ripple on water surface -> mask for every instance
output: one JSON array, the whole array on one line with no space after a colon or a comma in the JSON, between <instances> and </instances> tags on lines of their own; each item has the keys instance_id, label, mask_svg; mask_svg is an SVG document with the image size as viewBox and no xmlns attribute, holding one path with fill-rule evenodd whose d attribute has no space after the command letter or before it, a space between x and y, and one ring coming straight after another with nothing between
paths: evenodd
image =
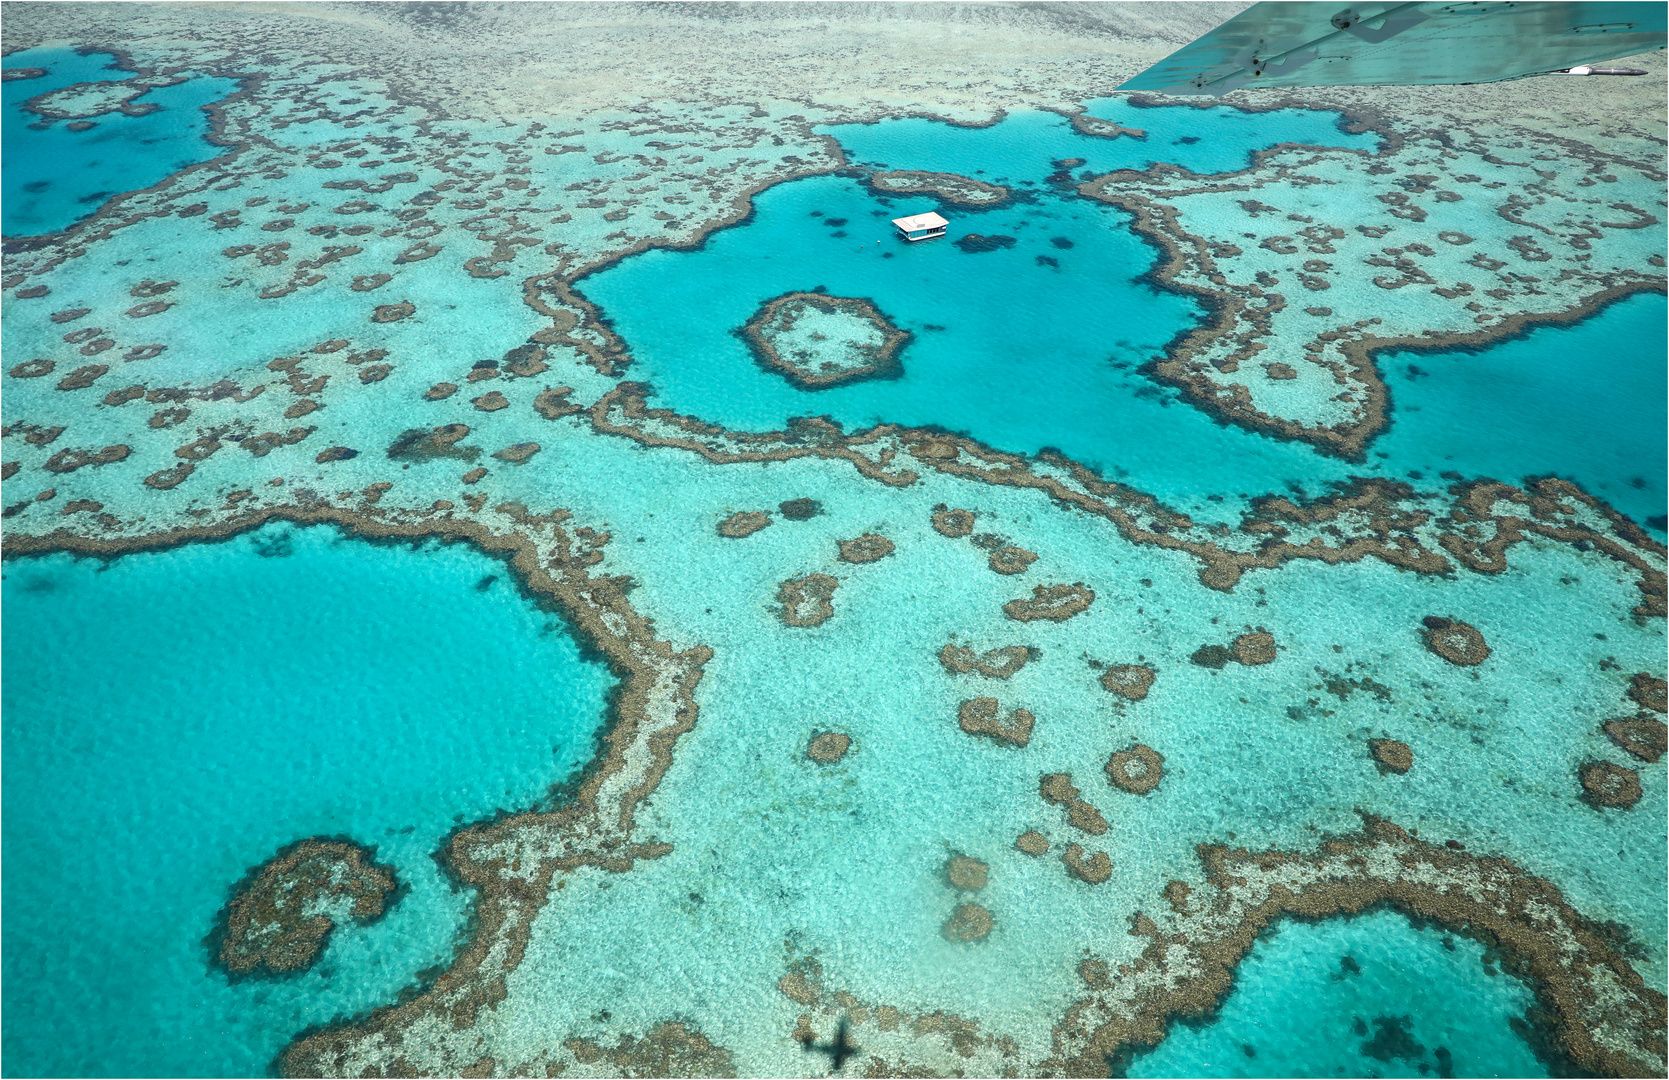
<instances>
[{"instance_id":1,"label":"ripple on water surface","mask_svg":"<svg viewBox=\"0 0 1669 1080\"><path fill-rule=\"evenodd\" d=\"M4 577L4 961L4 1056L9 1075L259 1075L301 1028L387 1002L426 967L447 962L467 914L467 894L454 891L430 857L457 824L536 803L589 759L612 679L603 664L587 661L560 625L516 592L501 563L462 546L373 546L330 529L278 526L226 542L99 562L54 556L8 563ZM374 847L411 890L375 925L339 928L313 971L285 980L228 982L203 943L235 883L291 840L337 834Z\"/></svg>"}]
</instances>

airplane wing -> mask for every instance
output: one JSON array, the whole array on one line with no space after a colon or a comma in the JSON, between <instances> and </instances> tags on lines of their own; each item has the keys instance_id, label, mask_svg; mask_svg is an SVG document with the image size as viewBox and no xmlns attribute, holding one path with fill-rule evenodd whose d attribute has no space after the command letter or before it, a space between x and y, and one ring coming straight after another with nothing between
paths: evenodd
<instances>
[{"instance_id":1,"label":"airplane wing","mask_svg":"<svg viewBox=\"0 0 1669 1080\"><path fill-rule=\"evenodd\" d=\"M1665 48L1668 5L1661 2L1566 2L1350 3L1346 0L1264 0L1121 85L1118 89L1217 95L1241 88L1353 85L1455 84L1499 81L1586 65Z\"/></svg>"}]
</instances>

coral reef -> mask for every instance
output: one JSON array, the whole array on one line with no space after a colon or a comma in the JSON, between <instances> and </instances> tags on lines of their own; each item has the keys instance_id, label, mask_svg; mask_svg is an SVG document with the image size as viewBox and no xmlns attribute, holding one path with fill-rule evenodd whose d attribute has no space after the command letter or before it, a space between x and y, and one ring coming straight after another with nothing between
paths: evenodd
<instances>
[{"instance_id":1,"label":"coral reef","mask_svg":"<svg viewBox=\"0 0 1669 1080\"><path fill-rule=\"evenodd\" d=\"M1388 739L1372 739L1367 742L1370 753L1381 773L1403 774L1411 770L1414 760L1414 756L1410 747L1404 742Z\"/></svg>"},{"instance_id":2,"label":"coral reef","mask_svg":"<svg viewBox=\"0 0 1669 1080\"><path fill-rule=\"evenodd\" d=\"M851 540L838 541L840 561L854 564L874 562L891 555L895 549L894 543L885 537L875 534L866 534Z\"/></svg>"},{"instance_id":3,"label":"coral reef","mask_svg":"<svg viewBox=\"0 0 1669 1080\"><path fill-rule=\"evenodd\" d=\"M1273 635L1261 629L1243 634L1235 638L1230 647L1235 661L1243 665L1259 665L1271 663L1277 658L1277 645Z\"/></svg>"},{"instance_id":4,"label":"coral reef","mask_svg":"<svg viewBox=\"0 0 1669 1080\"><path fill-rule=\"evenodd\" d=\"M217 960L230 974L247 975L262 969L271 974L288 974L310 969L324 949L337 923L347 916L363 924L383 917L386 901L397 885L393 869L375 864L375 850L344 840L309 838L291 844L253 872L236 890L222 913Z\"/></svg>"},{"instance_id":5,"label":"coral reef","mask_svg":"<svg viewBox=\"0 0 1669 1080\"><path fill-rule=\"evenodd\" d=\"M896 326L867 299L831 296L814 292L791 292L767 301L739 331L763 369L780 374L800 390L819 390L874 378L894 378L903 372L897 357L912 335Z\"/></svg>"},{"instance_id":6,"label":"coral reef","mask_svg":"<svg viewBox=\"0 0 1669 1080\"><path fill-rule=\"evenodd\" d=\"M1669 731L1664 722L1642 715L1635 718L1617 718L1606 722L1602 729L1612 743L1636 758L1649 763L1658 761L1669 749Z\"/></svg>"},{"instance_id":7,"label":"coral reef","mask_svg":"<svg viewBox=\"0 0 1669 1080\"><path fill-rule=\"evenodd\" d=\"M1159 786L1164 774L1164 757L1147 745L1138 743L1126 749L1113 753L1104 767L1110 783L1124 791L1144 796Z\"/></svg>"},{"instance_id":8,"label":"coral reef","mask_svg":"<svg viewBox=\"0 0 1669 1080\"><path fill-rule=\"evenodd\" d=\"M821 732L814 735L807 747L805 753L808 758L820 764L833 764L843 759L850 749L852 741L850 736L840 732Z\"/></svg>"},{"instance_id":9,"label":"coral reef","mask_svg":"<svg viewBox=\"0 0 1669 1080\"><path fill-rule=\"evenodd\" d=\"M1112 865L1109 857L1105 852L1097 851L1085 858L1085 849L1076 843L1070 843L1061 857L1071 876L1090 884L1099 884L1109 880L1112 874Z\"/></svg>"},{"instance_id":10,"label":"coral reef","mask_svg":"<svg viewBox=\"0 0 1669 1080\"><path fill-rule=\"evenodd\" d=\"M994 921L990 912L984 907L978 904L969 902L958 905L942 928L943 935L949 940L959 942L969 942L981 940L990 934L994 926Z\"/></svg>"},{"instance_id":11,"label":"coral reef","mask_svg":"<svg viewBox=\"0 0 1669 1080\"><path fill-rule=\"evenodd\" d=\"M1023 748L1028 745L1035 722L1034 714L1023 708L1012 709L1005 721L999 717L1000 708L998 700L992 697L978 697L962 702L959 708L959 727L968 734L988 737L998 742Z\"/></svg>"},{"instance_id":12,"label":"coral reef","mask_svg":"<svg viewBox=\"0 0 1669 1080\"><path fill-rule=\"evenodd\" d=\"M1489 657L1491 650L1480 631L1467 623L1440 616L1426 616L1422 632L1427 649L1452 664L1460 666L1474 666L1480 664Z\"/></svg>"},{"instance_id":13,"label":"coral reef","mask_svg":"<svg viewBox=\"0 0 1669 1080\"><path fill-rule=\"evenodd\" d=\"M1003 611L1008 618L1023 622L1042 620L1061 622L1088 609L1095 599L1095 593L1081 582L1071 584L1039 585L1034 587L1031 599L1015 599L1004 604Z\"/></svg>"},{"instance_id":14,"label":"coral reef","mask_svg":"<svg viewBox=\"0 0 1669 1080\"><path fill-rule=\"evenodd\" d=\"M994 572L1005 575L1014 575L1022 573L1039 557L1035 553L1015 546L1004 546L991 551L988 561L989 568Z\"/></svg>"},{"instance_id":15,"label":"coral reef","mask_svg":"<svg viewBox=\"0 0 1669 1080\"><path fill-rule=\"evenodd\" d=\"M1640 799L1643 793L1637 771L1604 761L1587 761L1578 768L1578 777L1585 800L1597 807L1624 809L1632 808Z\"/></svg>"},{"instance_id":16,"label":"coral reef","mask_svg":"<svg viewBox=\"0 0 1669 1080\"><path fill-rule=\"evenodd\" d=\"M650 1028L640 1039L629 1034L621 1036L613 1047L604 1046L595 1039L574 1037L564 1041L563 1046L580 1066L600 1067L605 1075L626 1078L697 1077L731 1078L736 1076L732 1053L708 1040L701 1032L683 1021L664 1021ZM494 1063L490 1058L479 1063L487 1067L478 1075L491 1076Z\"/></svg>"},{"instance_id":17,"label":"coral reef","mask_svg":"<svg viewBox=\"0 0 1669 1080\"><path fill-rule=\"evenodd\" d=\"M1665 679L1644 672L1633 675L1627 693L1629 698L1643 708L1662 713L1669 712L1669 686Z\"/></svg>"},{"instance_id":18,"label":"coral reef","mask_svg":"<svg viewBox=\"0 0 1669 1080\"><path fill-rule=\"evenodd\" d=\"M784 581L779 587L776 599L780 606L780 617L785 624L792 627L816 627L827 621L833 614L832 597L839 584L838 579L818 572L801 578Z\"/></svg>"},{"instance_id":19,"label":"coral reef","mask_svg":"<svg viewBox=\"0 0 1669 1080\"><path fill-rule=\"evenodd\" d=\"M942 535L952 538L958 538L969 535L974 528L975 518L973 512L968 510L947 508L942 503L935 507L931 520L933 528Z\"/></svg>"},{"instance_id":20,"label":"coral reef","mask_svg":"<svg viewBox=\"0 0 1669 1080\"><path fill-rule=\"evenodd\" d=\"M944 868L946 879L953 888L962 891L977 891L987 887L989 876L989 865L968 855L955 855L946 861Z\"/></svg>"},{"instance_id":21,"label":"coral reef","mask_svg":"<svg viewBox=\"0 0 1669 1080\"><path fill-rule=\"evenodd\" d=\"M1050 844L1047 838L1035 830L1029 830L1016 838L1015 847L1026 854L1037 857L1047 854Z\"/></svg>"},{"instance_id":22,"label":"coral reef","mask_svg":"<svg viewBox=\"0 0 1669 1080\"><path fill-rule=\"evenodd\" d=\"M738 511L718 523L717 528L718 535L729 538L744 538L767 527L773 523L769 512L757 511Z\"/></svg>"},{"instance_id":23,"label":"coral reef","mask_svg":"<svg viewBox=\"0 0 1669 1080\"><path fill-rule=\"evenodd\" d=\"M868 175L867 182L874 190L888 194L928 194L955 205L984 208L999 205L1010 197L1009 189L956 174L905 170L877 172Z\"/></svg>"},{"instance_id":24,"label":"coral reef","mask_svg":"<svg viewBox=\"0 0 1669 1080\"><path fill-rule=\"evenodd\" d=\"M1006 679L1021 670L1032 657L1033 650L1024 646L1010 646L991 649L980 655L969 647L948 643L938 653L939 661L948 673L957 674L976 672L988 678Z\"/></svg>"},{"instance_id":25,"label":"coral reef","mask_svg":"<svg viewBox=\"0 0 1669 1080\"><path fill-rule=\"evenodd\" d=\"M1158 674L1153 668L1139 664L1107 665L1099 680L1105 690L1131 701L1140 701L1146 698Z\"/></svg>"},{"instance_id":26,"label":"coral reef","mask_svg":"<svg viewBox=\"0 0 1669 1080\"><path fill-rule=\"evenodd\" d=\"M1042 774L1038 792L1045 802L1060 806L1066 811L1067 821L1071 826L1091 835L1104 835L1109 827L1098 809L1081 798L1079 789L1072 784L1071 774L1067 773Z\"/></svg>"}]
</instances>

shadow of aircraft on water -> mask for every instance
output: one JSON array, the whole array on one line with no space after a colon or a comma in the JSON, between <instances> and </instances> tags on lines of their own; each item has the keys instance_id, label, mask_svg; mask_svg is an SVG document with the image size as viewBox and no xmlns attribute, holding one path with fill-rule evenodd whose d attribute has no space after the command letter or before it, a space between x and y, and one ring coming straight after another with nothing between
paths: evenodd
<instances>
[{"instance_id":1,"label":"shadow of aircraft on water","mask_svg":"<svg viewBox=\"0 0 1669 1080\"><path fill-rule=\"evenodd\" d=\"M831 1062L831 1074L840 1072L848 1058L856 1055L862 1049L849 1040L849 1021L843 1017L839 1022L834 1038L829 1043L816 1043L813 1036L804 1038L801 1045L805 1051L829 1054Z\"/></svg>"}]
</instances>

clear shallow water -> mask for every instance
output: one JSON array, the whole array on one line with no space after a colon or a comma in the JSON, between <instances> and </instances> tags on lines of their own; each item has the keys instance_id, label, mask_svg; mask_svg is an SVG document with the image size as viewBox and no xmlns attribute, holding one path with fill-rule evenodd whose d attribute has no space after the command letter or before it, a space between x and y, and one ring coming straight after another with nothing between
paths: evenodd
<instances>
[{"instance_id":1,"label":"clear shallow water","mask_svg":"<svg viewBox=\"0 0 1669 1080\"><path fill-rule=\"evenodd\" d=\"M1281 921L1264 933L1237 970L1235 985L1213 1019L1203 1024L1172 1023L1167 1039L1131 1064L1128 1076L1301 1077L1548 1076L1548 1071L1512 1027L1535 1002L1528 987L1491 964L1481 944L1429 927L1416 928L1404 915L1377 909L1359 916L1314 922Z\"/></svg>"},{"instance_id":2,"label":"clear shallow water","mask_svg":"<svg viewBox=\"0 0 1669 1080\"><path fill-rule=\"evenodd\" d=\"M57 556L9 563L4 572L5 1065L8 1075L259 1075L301 1028L387 1002L421 970L449 960L468 907L430 858L455 824L534 804L588 759L612 677L508 583L503 565L466 547L385 547L348 539L332 529L277 526L227 542L100 562ZM411 891L375 926L339 928L314 970L289 980L228 982L202 944L234 883L287 842L322 833L374 845Z\"/></svg>"},{"instance_id":3,"label":"clear shallow water","mask_svg":"<svg viewBox=\"0 0 1669 1080\"><path fill-rule=\"evenodd\" d=\"M150 186L191 165L210 159L223 152L203 137L209 132L209 117L201 108L226 97L238 88L235 80L197 76L172 86L154 89L136 99L136 103L153 103L162 107L143 116L131 117L116 111L90 118L97 126L81 132L71 131L61 119L42 131L30 129L41 117L20 107L29 98L81 82L121 81L133 73L112 68L109 53L79 54L68 48L34 48L6 56L5 68L38 67L49 71L44 77L7 82L0 93L4 108L0 128L3 167L0 177L4 197L0 228L7 237L35 236L60 231L98 211L112 196Z\"/></svg>"},{"instance_id":4,"label":"clear shallow water","mask_svg":"<svg viewBox=\"0 0 1669 1080\"><path fill-rule=\"evenodd\" d=\"M1082 156L1095 171L1168 161L1201 171L1242 168L1251 152L1285 140L1373 148L1374 138L1340 132L1331 113L1296 110L1249 115L1232 109L1139 109L1103 101L1091 113L1148 130L1147 140L1082 137L1054 113L1021 113L979 130L918 119L829 127L855 163L1037 181L1026 200L983 213L942 206L930 198L877 198L856 181L826 176L779 185L755 197L755 215L743 225L713 234L699 250L643 252L582 281L579 288L612 318L638 363L632 374L658 388L657 404L732 427L768 431L795 415L832 415L850 430L882 421L960 430L1000 449L1032 453L1049 446L1184 509L1209 511L1206 496L1222 497L1224 520L1249 495L1298 487L1315 496L1351 476L1454 472L1509 480L1553 470L1576 479L1642 523L1664 512L1663 438L1662 296L1631 297L1572 327L1548 327L1483 350L1380 358L1393 392L1393 424L1358 465L1216 422L1137 371L1202 313L1192 302L1140 282L1155 253L1130 233L1125 215L1043 184L1056 158ZM734 332L769 297L822 285L836 295L866 296L915 338L900 353L903 377L807 392L760 368ZM954 221L946 241L907 245L893 239L889 219L938 207ZM969 254L948 242L971 233L1014 236L1013 247ZM1410 362L1426 374L1408 381Z\"/></svg>"}]
</instances>

